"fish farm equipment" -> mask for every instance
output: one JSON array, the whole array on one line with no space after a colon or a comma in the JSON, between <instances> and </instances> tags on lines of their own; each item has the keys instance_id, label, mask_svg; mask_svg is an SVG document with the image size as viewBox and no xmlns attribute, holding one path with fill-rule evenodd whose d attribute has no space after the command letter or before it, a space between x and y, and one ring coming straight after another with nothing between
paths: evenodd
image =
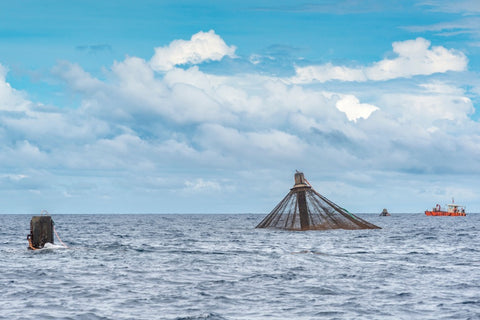
<instances>
[{"instance_id":1,"label":"fish farm equipment","mask_svg":"<svg viewBox=\"0 0 480 320\"><path fill-rule=\"evenodd\" d=\"M278 204L255 228L270 228L299 231L314 230L346 229L350 230L361 229L381 229L381 228L360 218L334 203L315 191L305 177L303 173L297 171L294 176L295 183L288 194Z\"/></svg>"},{"instance_id":2,"label":"fish farm equipment","mask_svg":"<svg viewBox=\"0 0 480 320\"><path fill-rule=\"evenodd\" d=\"M385 207L382 212L381 212L379 216L391 216L391 215Z\"/></svg>"},{"instance_id":3,"label":"fish farm equipment","mask_svg":"<svg viewBox=\"0 0 480 320\"><path fill-rule=\"evenodd\" d=\"M54 226L54 222L52 218L46 210L42 210L41 215L37 216L33 216L30 222L30 233L27 237L28 242L29 246L28 248L32 250L36 250L44 248L47 243L54 244L54 233L63 246L67 248L58 235L56 231Z\"/></svg>"}]
</instances>

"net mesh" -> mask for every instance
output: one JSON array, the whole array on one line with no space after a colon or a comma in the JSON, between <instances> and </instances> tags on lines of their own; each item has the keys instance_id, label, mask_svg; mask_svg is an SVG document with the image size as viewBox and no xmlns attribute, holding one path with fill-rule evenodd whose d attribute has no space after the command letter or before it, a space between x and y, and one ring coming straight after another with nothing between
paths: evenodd
<instances>
[{"instance_id":1,"label":"net mesh","mask_svg":"<svg viewBox=\"0 0 480 320\"><path fill-rule=\"evenodd\" d=\"M291 230L318 230L341 229L347 229L351 230L358 229L379 229L381 228L360 218L337 205L314 190L308 183L301 172L295 173L295 185L285 197L280 202L257 226L257 228L273 228Z\"/></svg>"}]
</instances>

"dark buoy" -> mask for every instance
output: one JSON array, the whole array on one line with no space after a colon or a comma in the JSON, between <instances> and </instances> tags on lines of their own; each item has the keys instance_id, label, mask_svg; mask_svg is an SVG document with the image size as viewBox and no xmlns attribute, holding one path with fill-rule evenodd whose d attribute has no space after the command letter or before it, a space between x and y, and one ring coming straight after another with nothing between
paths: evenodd
<instances>
[{"instance_id":1,"label":"dark buoy","mask_svg":"<svg viewBox=\"0 0 480 320\"><path fill-rule=\"evenodd\" d=\"M384 208L380 215L381 216L391 216L391 215L386 208Z\"/></svg>"},{"instance_id":2,"label":"dark buoy","mask_svg":"<svg viewBox=\"0 0 480 320\"><path fill-rule=\"evenodd\" d=\"M44 247L46 243L54 244L54 232L53 221L50 215L42 215L40 216L33 216L30 222L30 233L27 237L29 244L29 248L33 250L40 249Z\"/></svg>"},{"instance_id":3,"label":"dark buoy","mask_svg":"<svg viewBox=\"0 0 480 320\"><path fill-rule=\"evenodd\" d=\"M380 229L380 227L372 224L350 213L315 191L305 178L303 173L297 171L294 177L295 183L293 187L280 203L258 224L256 228L271 228L300 231L311 230L350 229Z\"/></svg>"}]
</instances>

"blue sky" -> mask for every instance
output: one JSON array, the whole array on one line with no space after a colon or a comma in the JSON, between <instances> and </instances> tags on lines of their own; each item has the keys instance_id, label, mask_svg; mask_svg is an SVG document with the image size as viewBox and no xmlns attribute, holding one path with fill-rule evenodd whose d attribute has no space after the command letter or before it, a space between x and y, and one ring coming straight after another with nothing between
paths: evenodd
<instances>
[{"instance_id":1,"label":"blue sky","mask_svg":"<svg viewBox=\"0 0 480 320\"><path fill-rule=\"evenodd\" d=\"M316 190L352 212L417 212L454 200L467 206L467 211L480 213L480 128L478 112L480 100L480 4L476 1L333 1L138 1L2 1L0 9L0 213L39 213L43 208L53 213L268 213L291 188L295 170L303 171Z\"/></svg>"}]
</instances>

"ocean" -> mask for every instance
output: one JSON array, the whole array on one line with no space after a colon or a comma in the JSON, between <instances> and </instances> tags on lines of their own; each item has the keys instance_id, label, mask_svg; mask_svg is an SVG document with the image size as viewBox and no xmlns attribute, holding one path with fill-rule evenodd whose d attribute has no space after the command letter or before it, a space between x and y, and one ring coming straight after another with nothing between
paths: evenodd
<instances>
[{"instance_id":1,"label":"ocean","mask_svg":"<svg viewBox=\"0 0 480 320\"><path fill-rule=\"evenodd\" d=\"M342 230L295 232L254 228L266 215L250 214L144 214L52 215L57 232L69 249L62 248L57 240L55 248L39 251L27 251L30 215L0 215L0 319L219 319L480 319L480 214L470 214L466 217L428 217L423 214L394 214L390 217L380 217L376 214L357 214L362 218L379 226L380 230Z\"/></svg>"}]
</instances>

